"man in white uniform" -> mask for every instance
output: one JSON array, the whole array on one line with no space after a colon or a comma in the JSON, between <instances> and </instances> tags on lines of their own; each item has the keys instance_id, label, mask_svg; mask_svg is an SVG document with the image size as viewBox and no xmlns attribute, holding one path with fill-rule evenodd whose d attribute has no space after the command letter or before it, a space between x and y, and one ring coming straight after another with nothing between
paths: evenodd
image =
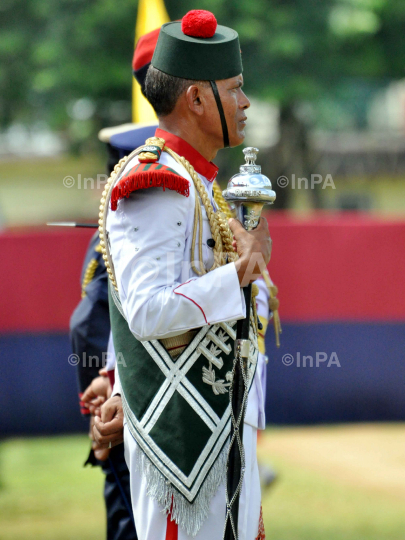
<instances>
[{"instance_id":1,"label":"man in white uniform","mask_svg":"<svg viewBox=\"0 0 405 540\"><path fill-rule=\"evenodd\" d=\"M131 494L139 540L221 539L225 520L225 465L229 426L229 389L231 378L235 321L245 316L245 306L241 287L257 279L261 269L249 265L252 254L261 253L264 266L270 261L271 243L266 222L262 220L256 230L247 233L235 219L228 224L217 210L221 203L213 197L213 182L218 171L212 161L220 148L243 143L248 101L241 88L243 83L239 41L236 32L225 27L217 27L215 17L207 12L189 12L182 21L163 25L146 82L146 94L159 117L159 128L140 153L133 154L117 167L102 199L100 236L111 281L111 316L114 344L118 362L117 384L113 392L121 394L125 410L124 433L125 452L131 476ZM246 468L239 513L239 539L251 540L259 537L260 491L256 457L256 430L263 427L261 388L256 366L265 359L258 355L255 323L253 319L249 370L251 383L244 433ZM111 421L111 410L105 409L99 422ZM233 252L232 239L239 257Z\"/></svg>"}]
</instances>

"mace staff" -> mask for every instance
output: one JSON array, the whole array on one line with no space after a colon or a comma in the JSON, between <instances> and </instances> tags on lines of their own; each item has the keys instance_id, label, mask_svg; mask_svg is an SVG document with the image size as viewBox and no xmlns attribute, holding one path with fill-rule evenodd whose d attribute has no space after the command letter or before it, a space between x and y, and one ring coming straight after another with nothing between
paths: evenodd
<instances>
[{"instance_id":1,"label":"mace staff","mask_svg":"<svg viewBox=\"0 0 405 540\"><path fill-rule=\"evenodd\" d=\"M249 386L248 376L250 344L249 336L250 328L251 296L251 284L243 288L243 289L246 307L246 318L237 321L237 328L235 346L235 357L232 384L230 390L231 414L231 432L227 466L226 499L227 508L224 535L224 540L238 540L238 526L239 502L245 469L245 458L243 444L243 429ZM259 149L249 147L244 149L246 163L240 167L240 172L231 178L226 189L223 193L224 198L236 207L236 216L247 231L257 227L260 219L263 206L274 202L276 195L268 178L261 174L261 167L255 163Z\"/></svg>"}]
</instances>

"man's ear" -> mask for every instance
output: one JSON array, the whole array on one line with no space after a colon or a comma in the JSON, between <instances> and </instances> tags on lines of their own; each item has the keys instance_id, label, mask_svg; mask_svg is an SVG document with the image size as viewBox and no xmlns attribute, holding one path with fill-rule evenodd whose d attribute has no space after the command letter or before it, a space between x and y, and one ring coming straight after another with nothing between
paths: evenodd
<instances>
[{"instance_id":1,"label":"man's ear","mask_svg":"<svg viewBox=\"0 0 405 540\"><path fill-rule=\"evenodd\" d=\"M204 108L201 89L199 85L192 85L187 88L186 94L186 98L188 105L189 109L196 114L200 116L204 113Z\"/></svg>"}]
</instances>

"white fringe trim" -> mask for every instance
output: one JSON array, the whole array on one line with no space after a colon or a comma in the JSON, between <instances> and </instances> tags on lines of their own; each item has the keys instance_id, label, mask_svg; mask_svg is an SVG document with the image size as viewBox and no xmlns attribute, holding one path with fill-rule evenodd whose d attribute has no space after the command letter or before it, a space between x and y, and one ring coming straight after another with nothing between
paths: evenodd
<instances>
[{"instance_id":1,"label":"white fringe trim","mask_svg":"<svg viewBox=\"0 0 405 540\"><path fill-rule=\"evenodd\" d=\"M170 512L173 520L189 535L195 537L209 514L211 500L218 488L225 479L228 448L227 444L222 450L206 478L203 483L197 496L192 503L188 502L172 485L152 463L139 446L136 453L135 469L141 473L145 477L147 484L147 494L159 504L166 515Z\"/></svg>"}]
</instances>

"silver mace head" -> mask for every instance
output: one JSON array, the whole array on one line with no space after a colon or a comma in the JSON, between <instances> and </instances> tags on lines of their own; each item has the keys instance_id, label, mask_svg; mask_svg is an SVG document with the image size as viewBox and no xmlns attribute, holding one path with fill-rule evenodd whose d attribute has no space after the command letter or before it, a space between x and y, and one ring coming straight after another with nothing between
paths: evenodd
<instances>
[{"instance_id":1,"label":"silver mace head","mask_svg":"<svg viewBox=\"0 0 405 540\"><path fill-rule=\"evenodd\" d=\"M247 230L253 230L258 224L264 204L272 204L276 198L276 194L272 189L271 181L265 176L261 174L261 167L255 163L259 149L247 146L243 151L246 163L240 167L240 172L232 177L228 182L227 189L223 191L223 195L226 201L233 204L236 208L236 216L245 228Z\"/></svg>"}]
</instances>

